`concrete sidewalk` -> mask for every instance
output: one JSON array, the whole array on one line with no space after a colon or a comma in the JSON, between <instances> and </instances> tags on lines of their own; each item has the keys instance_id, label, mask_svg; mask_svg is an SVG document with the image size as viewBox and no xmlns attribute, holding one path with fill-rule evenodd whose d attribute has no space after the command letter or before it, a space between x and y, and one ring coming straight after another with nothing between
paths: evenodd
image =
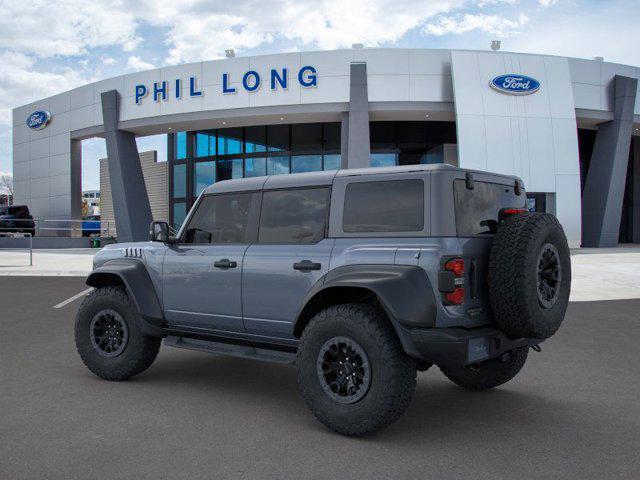
<instances>
[{"instance_id":1,"label":"concrete sidewalk","mask_svg":"<svg viewBox=\"0 0 640 480\"><path fill-rule=\"evenodd\" d=\"M99 249L84 248L79 249L33 250L33 265L29 266L30 257L28 249L0 249L0 276L86 276L92 269L93 258Z\"/></svg>"},{"instance_id":2,"label":"concrete sidewalk","mask_svg":"<svg viewBox=\"0 0 640 480\"><path fill-rule=\"evenodd\" d=\"M623 246L610 249L577 249L572 251L572 272L573 276L571 301L589 301L631 299L640 298L640 246ZM27 276L85 276L91 271L93 257L98 250L94 249L66 249L62 250L33 250L33 266L29 266L29 250L0 250L0 275Z\"/></svg>"}]
</instances>

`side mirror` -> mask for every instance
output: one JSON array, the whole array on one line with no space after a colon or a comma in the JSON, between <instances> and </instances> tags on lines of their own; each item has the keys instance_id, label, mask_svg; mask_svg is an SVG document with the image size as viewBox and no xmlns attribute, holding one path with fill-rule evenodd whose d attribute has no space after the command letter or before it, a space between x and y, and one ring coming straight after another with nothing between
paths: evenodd
<instances>
[{"instance_id":1,"label":"side mirror","mask_svg":"<svg viewBox=\"0 0 640 480\"><path fill-rule=\"evenodd\" d=\"M169 226L167 222L157 221L153 221L150 225L150 229L149 233L150 237L150 241L154 241L166 243L170 242Z\"/></svg>"}]
</instances>

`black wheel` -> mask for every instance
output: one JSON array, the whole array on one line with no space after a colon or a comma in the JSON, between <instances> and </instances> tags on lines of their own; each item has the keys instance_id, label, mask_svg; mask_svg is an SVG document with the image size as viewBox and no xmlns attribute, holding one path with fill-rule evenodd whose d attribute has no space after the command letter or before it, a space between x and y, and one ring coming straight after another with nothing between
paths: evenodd
<instances>
[{"instance_id":1,"label":"black wheel","mask_svg":"<svg viewBox=\"0 0 640 480\"><path fill-rule=\"evenodd\" d=\"M107 287L97 289L84 299L76 315L75 332L76 346L82 360L89 370L100 377L109 380L123 380L142 372L152 364L158 353L161 339L145 336L139 330L137 321L138 313L125 291L118 287Z\"/></svg>"},{"instance_id":2,"label":"black wheel","mask_svg":"<svg viewBox=\"0 0 640 480\"><path fill-rule=\"evenodd\" d=\"M507 217L500 225L493 241L489 261L488 281L490 301L496 322L510 338L535 338L546 339L555 333L562 323L569 301L571 278L570 252L562 227L554 215L539 213L524 213Z\"/></svg>"},{"instance_id":3,"label":"black wheel","mask_svg":"<svg viewBox=\"0 0 640 480\"><path fill-rule=\"evenodd\" d=\"M343 435L356 436L367 434L387 426L399 418L406 409L414 393L416 382L416 360L405 354L399 341L385 314L380 309L364 304L346 304L330 307L320 312L312 319L303 332L297 355L298 382L302 397L316 417L329 428Z\"/></svg>"},{"instance_id":4,"label":"black wheel","mask_svg":"<svg viewBox=\"0 0 640 480\"><path fill-rule=\"evenodd\" d=\"M483 362L479 364L466 367L439 367L446 377L457 385L469 390L485 390L493 388L503 384L515 377L523 367L526 361L528 354L528 347L523 347L504 354L501 357Z\"/></svg>"}]
</instances>

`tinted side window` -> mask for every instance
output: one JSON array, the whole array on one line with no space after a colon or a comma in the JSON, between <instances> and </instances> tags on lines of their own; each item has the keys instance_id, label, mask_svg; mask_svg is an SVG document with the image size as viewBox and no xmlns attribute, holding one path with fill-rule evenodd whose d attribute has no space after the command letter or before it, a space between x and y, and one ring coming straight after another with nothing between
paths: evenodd
<instances>
[{"instance_id":1,"label":"tinted side window","mask_svg":"<svg viewBox=\"0 0 640 480\"><path fill-rule=\"evenodd\" d=\"M263 197L259 231L259 243L311 244L316 243L324 237L329 199L329 188L311 188L309 189L299 189L272 191L265 192Z\"/></svg>"},{"instance_id":2,"label":"tinted side window","mask_svg":"<svg viewBox=\"0 0 640 480\"><path fill-rule=\"evenodd\" d=\"M517 196L512 186L475 181L473 190L466 189L466 182L462 180L454 180L454 187L455 209L457 235L463 236L495 233L497 228L498 214L501 208L524 208L526 199L524 192Z\"/></svg>"},{"instance_id":3,"label":"tinted side window","mask_svg":"<svg viewBox=\"0 0 640 480\"><path fill-rule=\"evenodd\" d=\"M216 244L239 243L248 243L248 229L253 193L240 193L238 194L227 194L207 196L202 199L192 217L185 232L184 243L209 243Z\"/></svg>"},{"instance_id":4,"label":"tinted side window","mask_svg":"<svg viewBox=\"0 0 640 480\"><path fill-rule=\"evenodd\" d=\"M343 230L348 233L369 232L418 232L424 229L424 182L419 179L350 183L346 188L343 221Z\"/></svg>"}]
</instances>

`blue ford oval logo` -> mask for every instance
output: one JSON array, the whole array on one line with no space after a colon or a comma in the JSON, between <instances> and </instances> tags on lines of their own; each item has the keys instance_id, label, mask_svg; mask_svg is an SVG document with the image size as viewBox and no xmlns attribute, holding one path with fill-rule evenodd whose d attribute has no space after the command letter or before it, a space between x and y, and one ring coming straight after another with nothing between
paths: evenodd
<instances>
[{"instance_id":1,"label":"blue ford oval logo","mask_svg":"<svg viewBox=\"0 0 640 480\"><path fill-rule=\"evenodd\" d=\"M495 77L491 80L490 85L495 90L505 93L515 95L526 95L534 93L540 89L540 82L533 78L524 75L514 74L506 74Z\"/></svg>"},{"instance_id":2,"label":"blue ford oval logo","mask_svg":"<svg viewBox=\"0 0 640 480\"><path fill-rule=\"evenodd\" d=\"M51 119L51 113L45 110L38 110L29 115L27 119L26 124L30 129L39 130L45 128Z\"/></svg>"}]
</instances>

